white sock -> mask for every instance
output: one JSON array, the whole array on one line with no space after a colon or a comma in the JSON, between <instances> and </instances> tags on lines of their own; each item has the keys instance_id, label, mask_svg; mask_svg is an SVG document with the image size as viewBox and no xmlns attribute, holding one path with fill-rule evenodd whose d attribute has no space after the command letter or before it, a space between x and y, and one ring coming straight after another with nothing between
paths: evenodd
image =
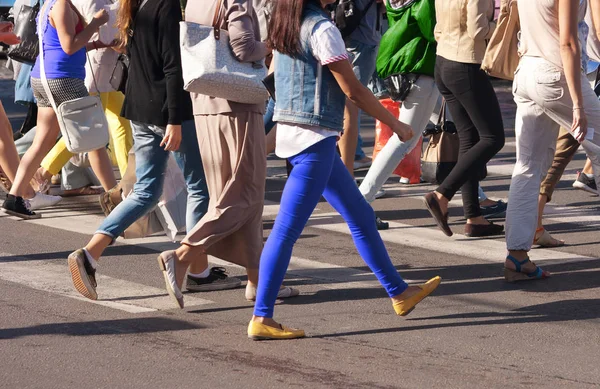
<instances>
[{"instance_id":1,"label":"white sock","mask_svg":"<svg viewBox=\"0 0 600 389\"><path fill-rule=\"evenodd\" d=\"M192 273L188 273L188 275L193 277L196 278L207 278L210 274L210 268L207 267L207 269L201 273L196 274Z\"/></svg>"},{"instance_id":2,"label":"white sock","mask_svg":"<svg viewBox=\"0 0 600 389\"><path fill-rule=\"evenodd\" d=\"M88 249L83 248L84 254L85 252L86 257L90 263L93 268L96 269L98 264L97 263L97 262L91 255L87 250Z\"/></svg>"},{"instance_id":3,"label":"white sock","mask_svg":"<svg viewBox=\"0 0 600 389\"><path fill-rule=\"evenodd\" d=\"M586 176L586 177L590 179L594 179L594 174L589 174L581 172Z\"/></svg>"}]
</instances>

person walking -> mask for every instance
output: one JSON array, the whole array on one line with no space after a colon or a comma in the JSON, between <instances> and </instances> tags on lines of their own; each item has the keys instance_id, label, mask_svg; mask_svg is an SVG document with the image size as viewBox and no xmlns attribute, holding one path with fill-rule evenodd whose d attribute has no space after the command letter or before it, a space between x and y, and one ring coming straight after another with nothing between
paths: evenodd
<instances>
[{"instance_id":1,"label":"person walking","mask_svg":"<svg viewBox=\"0 0 600 389\"><path fill-rule=\"evenodd\" d=\"M600 132L594 130L600 128L600 103L582 71L581 48L578 36L578 23L584 18L587 1L555 0L518 0L518 7L521 24L521 57L513 84L513 93L517 108L515 128L517 145L517 158L510 187L506 226L506 238L508 253L504 266L505 279L509 282L547 278L550 274L531 262L528 254L534 239L538 215L538 195L542 178L547 171L555 151L557 137L560 126L568 129L585 150L593 166L596 185L600 184Z\"/></svg>"},{"instance_id":2,"label":"person walking","mask_svg":"<svg viewBox=\"0 0 600 389\"><path fill-rule=\"evenodd\" d=\"M172 42L179 42L179 23L183 18L178 0L132 0L122 2L117 20L121 42L130 60L129 74L121 116L130 120L133 133L137 181L131 194L110 213L84 248L75 251L68 256L68 264L74 286L83 296L96 300L97 296L95 273L98 261L106 248L132 224L155 207L162 194L165 172L171 151L184 175L188 192L186 219L186 227L189 232L205 213L208 205L208 192L204 175L196 133L192 119L192 108L189 94L183 90L183 83L179 45ZM201 280L206 283L228 277L217 268L212 277Z\"/></svg>"},{"instance_id":3,"label":"person walking","mask_svg":"<svg viewBox=\"0 0 600 389\"><path fill-rule=\"evenodd\" d=\"M246 300L255 301L260 256L263 246L262 214L264 203L266 172L265 133L263 117L265 104L242 104L202 94L192 94L198 137L210 195L209 209L204 217L186 236L177 250L162 253L158 260L165 277L167 290L181 308L184 304L181 292L186 269L189 265L191 275L187 277L187 287L197 283L192 274L206 274L208 263L207 255L211 255L229 262L245 267L248 277L245 294ZM262 61L269 52L265 43L261 42L258 22L251 0L210 0L210 6L205 2L188 2L185 13L187 21L204 25L212 25L215 12L221 7L226 7L220 11L224 16L221 28L229 32L231 48L235 57L242 62ZM283 287L276 294L280 299L299 295L298 289ZM228 287L238 287L239 281L230 283Z\"/></svg>"},{"instance_id":4,"label":"person walking","mask_svg":"<svg viewBox=\"0 0 600 389\"><path fill-rule=\"evenodd\" d=\"M492 20L495 8L493 0L436 0L436 19L435 35L438 43L435 73L435 81L442 95L446 100L458 131L460 146L457 164L447 177L436 190L427 194L424 199L425 205L442 231L449 237L453 234L448 223L448 206L457 191L461 190L465 218L468 222L465 226L465 235L475 237L497 235L503 232L503 226L492 224L483 217L478 198L479 183L486 175L486 163L504 147L505 138L501 112L494 89L488 77L480 67L486 48L486 41L491 37L496 25Z\"/></svg>"},{"instance_id":5,"label":"person walking","mask_svg":"<svg viewBox=\"0 0 600 389\"><path fill-rule=\"evenodd\" d=\"M90 95L84 83L86 50L93 48L87 44L99 27L108 21L108 14L103 10L98 12L88 24L69 0L51 0L44 3L38 18L41 26L45 65L45 71L49 86L57 106L64 102ZM24 199L29 184L44 157L54 145L59 134L59 126L57 118L40 78L40 58L39 56L31 73L31 82L38 105L38 115L36 135L32 145L23 157L18 169L10 193L2 206L10 214L26 219L39 217ZM105 147L89 152L90 161L96 174L105 187L113 187L116 183Z\"/></svg>"},{"instance_id":6,"label":"person walking","mask_svg":"<svg viewBox=\"0 0 600 389\"><path fill-rule=\"evenodd\" d=\"M423 130L427 125L439 97L439 92L433 79L436 55L436 43L434 35L435 17L435 0L386 0L386 6L389 28L382 37L377 62L378 77L385 78L392 75L402 74L414 83L407 97L402 103L398 119L415 130L414 136L405 142L401 141L397 134L393 135L379 153L360 186L360 190L369 203L374 202L377 193L401 161L417 145Z\"/></svg>"},{"instance_id":7,"label":"person walking","mask_svg":"<svg viewBox=\"0 0 600 389\"><path fill-rule=\"evenodd\" d=\"M363 16L357 27L345 40L346 49L350 55L354 72L363 85L367 86L375 71L377 54L381 36L381 0L354 0L355 4ZM363 142L360 135L361 117L361 111L351 101L347 101L344 122L344 130L339 142L339 148L342 159L349 172L353 175L355 170L370 167L372 160L362 150Z\"/></svg>"},{"instance_id":8,"label":"person walking","mask_svg":"<svg viewBox=\"0 0 600 389\"><path fill-rule=\"evenodd\" d=\"M112 163L118 167L121 177L125 175L129 151L133 144L132 131L128 120L120 116L124 95L111 86L110 79L119 54L113 47L117 42L102 42L98 32L92 36L90 43L92 47L97 49L89 53L86 68L85 84L90 94L99 95L102 103L109 127L109 154ZM65 142L61 138L44 159L35 176L36 180L42 184L48 181L64 167L73 155L66 148ZM120 202L121 196L120 186L104 187L104 193L96 193L94 189L89 187L84 187L67 191L66 194L100 194L100 202L106 215ZM112 4L112 0L72 0L75 7L87 20L91 20L94 14Z\"/></svg>"},{"instance_id":9,"label":"person walking","mask_svg":"<svg viewBox=\"0 0 600 389\"><path fill-rule=\"evenodd\" d=\"M304 337L304 331L280 325L273 318L275 300L290 261L293 247L322 194L344 218L349 225L357 250L387 291L397 315L408 315L418 303L436 289L441 279L436 276L423 285L408 286L395 269L375 225L375 214L358 189L353 178L336 152L336 142L343 125L346 95L359 107L386 124L404 141L414 137L413 130L393 117L355 76L339 31L329 19L323 8L334 0L278 0L275 4L270 24L269 46L275 50L276 105L274 118L278 123L276 154L282 158L288 158L293 167L281 197L281 207L261 257L258 289L254 315L248 326L248 336L252 339L286 339ZM306 99L295 99L300 94Z\"/></svg>"}]
</instances>

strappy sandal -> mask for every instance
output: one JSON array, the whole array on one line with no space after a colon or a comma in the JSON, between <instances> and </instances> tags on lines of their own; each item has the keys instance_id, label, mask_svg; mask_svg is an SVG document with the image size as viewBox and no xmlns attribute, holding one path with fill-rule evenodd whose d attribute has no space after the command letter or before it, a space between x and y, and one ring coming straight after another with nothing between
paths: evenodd
<instances>
[{"instance_id":1,"label":"strappy sandal","mask_svg":"<svg viewBox=\"0 0 600 389\"><path fill-rule=\"evenodd\" d=\"M540 236L534 239L533 244L538 245L542 247L552 248L565 246L565 242L552 237L550 233L543 227L536 229L535 235L541 232L543 233Z\"/></svg>"},{"instance_id":2,"label":"strappy sandal","mask_svg":"<svg viewBox=\"0 0 600 389\"><path fill-rule=\"evenodd\" d=\"M528 281L541 279L545 279L551 276L550 272L545 271L540 267L539 267L528 258L522 261L517 260L517 259L510 255L505 258L509 260L516 266L516 270L509 269L504 266L504 276L506 281L510 283L521 281ZM526 263L530 262L536 266L536 270L532 272L528 273L522 272L522 266L528 264Z\"/></svg>"}]
</instances>

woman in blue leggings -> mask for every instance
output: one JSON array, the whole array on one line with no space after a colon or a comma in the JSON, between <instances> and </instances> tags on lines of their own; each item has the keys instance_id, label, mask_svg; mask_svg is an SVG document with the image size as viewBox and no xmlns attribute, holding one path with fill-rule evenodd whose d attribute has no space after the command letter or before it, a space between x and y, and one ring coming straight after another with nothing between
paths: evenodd
<instances>
[{"instance_id":1,"label":"woman in blue leggings","mask_svg":"<svg viewBox=\"0 0 600 389\"><path fill-rule=\"evenodd\" d=\"M414 136L411 128L395 119L355 77L340 33L322 8L334 0L279 0L274 3L268 43L275 51L275 68L276 102L274 120L278 123L276 153L279 157L289 159L293 169L283 191L280 210L261 256L256 304L253 317L249 324L248 335L251 339L290 339L304 336L304 331L282 326L272 319L276 297L290 261L293 247L322 195L343 217L348 224L358 251L386 290L398 315L405 316L438 286L441 279L436 277L421 285L408 286L397 272L376 229L374 212L362 195L336 152L336 141L342 128L344 107L346 96L362 109L392 128L402 141Z\"/></svg>"}]
</instances>

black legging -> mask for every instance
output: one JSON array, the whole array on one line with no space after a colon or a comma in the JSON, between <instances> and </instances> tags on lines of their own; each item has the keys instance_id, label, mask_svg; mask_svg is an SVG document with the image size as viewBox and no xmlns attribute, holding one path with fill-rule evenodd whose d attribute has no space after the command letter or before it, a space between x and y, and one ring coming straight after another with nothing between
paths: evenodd
<instances>
[{"instance_id":1,"label":"black legging","mask_svg":"<svg viewBox=\"0 0 600 389\"><path fill-rule=\"evenodd\" d=\"M505 138L501 112L495 92L488 77L481 69L479 64L471 64L452 61L439 56L436 61L435 80L440 91L446 102L457 128L460 144L458 162L450 174L436 190L450 201L457 191L461 189L465 217L469 219L481 216L481 211L478 198L478 189L479 181L486 177L486 163L499 152L504 145Z\"/></svg>"}]
</instances>

